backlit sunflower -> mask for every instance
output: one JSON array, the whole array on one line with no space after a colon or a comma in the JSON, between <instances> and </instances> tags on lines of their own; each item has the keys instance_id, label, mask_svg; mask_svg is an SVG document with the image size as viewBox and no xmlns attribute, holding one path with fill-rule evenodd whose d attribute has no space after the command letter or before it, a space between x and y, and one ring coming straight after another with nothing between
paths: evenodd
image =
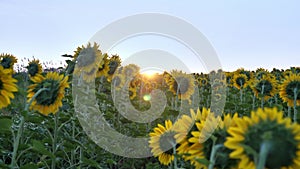
<instances>
[{"instance_id":1,"label":"backlit sunflower","mask_svg":"<svg viewBox=\"0 0 300 169\"><path fill-rule=\"evenodd\" d=\"M109 64L108 55L106 52L104 55L103 53L103 59L100 64L97 71L97 77L103 77L101 76L105 77L108 77L109 68Z\"/></svg>"},{"instance_id":2,"label":"backlit sunflower","mask_svg":"<svg viewBox=\"0 0 300 169\"><path fill-rule=\"evenodd\" d=\"M187 152L191 155L187 158L191 161L191 164L195 166L196 169L206 169L208 168L207 164L201 163L197 160L209 161L211 156L211 151L213 146L221 146L216 153L215 158L214 168L235 168L237 164L237 160L230 160L229 155L232 151L223 146L223 145L228 135L227 130L231 127L236 125L235 121L238 117L237 113L234 114L232 118L230 114L224 115L223 121L220 116L215 117L213 112L212 114L208 109L208 113L207 119L199 122L196 122L197 130L193 131L191 136L188 140L192 145Z\"/></svg>"},{"instance_id":3,"label":"backlit sunflower","mask_svg":"<svg viewBox=\"0 0 300 169\"><path fill-rule=\"evenodd\" d=\"M33 59L35 60L33 60L29 62L27 67L26 67L28 71L28 74L31 76L29 77L33 77L37 75L37 74L41 74L42 72L42 66L39 61L40 60Z\"/></svg>"},{"instance_id":4,"label":"backlit sunflower","mask_svg":"<svg viewBox=\"0 0 300 169\"><path fill-rule=\"evenodd\" d=\"M173 77L169 83L169 88L171 92L175 95L178 95L178 99L179 98L183 100L190 100L190 96L194 94L194 91L195 85L193 76L182 72L183 71L172 71L171 73L172 77Z\"/></svg>"},{"instance_id":5,"label":"backlit sunflower","mask_svg":"<svg viewBox=\"0 0 300 169\"><path fill-rule=\"evenodd\" d=\"M60 75L56 72L50 72L43 76L36 76L32 78L32 80L34 84L30 85L28 89L28 93L27 97L29 102L31 99L40 89L44 88L48 89L43 91L35 98L30 106L31 109L38 111L42 114L47 116L47 115L51 113L55 114L59 109L62 105L62 100L64 96L65 92L65 88L69 88L68 77L69 76Z\"/></svg>"},{"instance_id":6,"label":"backlit sunflower","mask_svg":"<svg viewBox=\"0 0 300 169\"><path fill-rule=\"evenodd\" d=\"M112 78L111 83L112 89L116 90L120 90L123 86L124 88L125 82L125 80L122 74L115 73Z\"/></svg>"},{"instance_id":7,"label":"backlit sunflower","mask_svg":"<svg viewBox=\"0 0 300 169\"><path fill-rule=\"evenodd\" d=\"M3 67L5 69L13 69L13 66L16 62L17 64L17 60L16 57L10 54L1 54L0 57L0 63Z\"/></svg>"},{"instance_id":8,"label":"backlit sunflower","mask_svg":"<svg viewBox=\"0 0 300 169\"><path fill-rule=\"evenodd\" d=\"M262 68L260 68L256 70L255 74L255 78L259 80L262 78L264 77L262 76L266 76L270 75L268 71Z\"/></svg>"},{"instance_id":9,"label":"backlit sunflower","mask_svg":"<svg viewBox=\"0 0 300 169\"><path fill-rule=\"evenodd\" d=\"M149 142L149 146L154 157L158 157L159 162L164 165L168 165L174 160L174 156L172 148L176 143L175 134L172 127L172 121L168 120L166 120L164 126L160 124L155 128L153 132L149 133L150 138Z\"/></svg>"},{"instance_id":10,"label":"backlit sunflower","mask_svg":"<svg viewBox=\"0 0 300 169\"><path fill-rule=\"evenodd\" d=\"M108 81L110 81L113 75L117 69L120 65L121 64L121 60L119 56L117 55L112 55L114 56L110 57L108 63L109 71L107 72L108 76Z\"/></svg>"},{"instance_id":11,"label":"backlit sunflower","mask_svg":"<svg viewBox=\"0 0 300 169\"><path fill-rule=\"evenodd\" d=\"M248 85L248 79L246 75L244 74L235 74L233 77L233 86L240 90L246 88Z\"/></svg>"},{"instance_id":12,"label":"backlit sunflower","mask_svg":"<svg viewBox=\"0 0 300 169\"><path fill-rule=\"evenodd\" d=\"M175 139L179 142L179 145L176 150L178 155L181 155L183 159L188 160L187 156L184 154L187 154L191 145L193 145L188 142L188 139L192 136L191 133L191 132L196 130L196 127L195 122L200 122L201 118L201 114L202 115L199 109L198 108L196 114L195 111L192 109L190 109L190 115L182 115L180 119L177 120L174 125L174 131L176 131ZM205 114L204 113L202 118L204 118Z\"/></svg>"},{"instance_id":13,"label":"backlit sunflower","mask_svg":"<svg viewBox=\"0 0 300 169\"><path fill-rule=\"evenodd\" d=\"M288 168L293 169L300 168L300 126L297 124L293 124L289 118L283 118L283 113L274 108L267 108L261 109L259 108L256 112L252 111L250 118L245 116L242 118L236 120L236 126L229 128L228 133L232 136L229 136L224 144L225 146L234 151L230 154L230 158L235 159L239 159L239 168L255 169L258 163L261 163L258 154L266 151L266 161L263 167L270 168L286 169ZM266 147L270 147L267 150Z\"/></svg>"},{"instance_id":14,"label":"backlit sunflower","mask_svg":"<svg viewBox=\"0 0 300 169\"><path fill-rule=\"evenodd\" d=\"M251 87L256 97L260 98L264 98L262 99L266 100L272 97L276 94L277 90L277 83L275 77L274 77L270 75L268 76L263 76L258 79L255 79L253 83L252 87Z\"/></svg>"},{"instance_id":15,"label":"backlit sunflower","mask_svg":"<svg viewBox=\"0 0 300 169\"><path fill-rule=\"evenodd\" d=\"M247 81L251 80L253 76L252 72L248 71L249 70L244 70L244 68L239 68L241 69L237 69L235 72L235 74L241 74L246 75L247 79Z\"/></svg>"},{"instance_id":16,"label":"backlit sunflower","mask_svg":"<svg viewBox=\"0 0 300 169\"><path fill-rule=\"evenodd\" d=\"M300 74L290 74L289 76L285 76L285 80L283 82L280 86L280 93L279 91L280 97L284 100L282 101L287 102L288 106L292 107L293 105L294 107L294 101L295 101L297 106L300 106Z\"/></svg>"},{"instance_id":17,"label":"backlit sunflower","mask_svg":"<svg viewBox=\"0 0 300 169\"><path fill-rule=\"evenodd\" d=\"M137 65L133 64L129 64L129 65L124 66L123 70L123 74L127 77L129 77L127 78L133 77L139 74L140 69Z\"/></svg>"},{"instance_id":18,"label":"backlit sunflower","mask_svg":"<svg viewBox=\"0 0 300 169\"><path fill-rule=\"evenodd\" d=\"M137 91L136 87L129 87L129 96L130 100L133 100L137 95Z\"/></svg>"},{"instance_id":19,"label":"backlit sunflower","mask_svg":"<svg viewBox=\"0 0 300 169\"><path fill-rule=\"evenodd\" d=\"M4 69L2 65L0 65L0 109L7 107L11 102L11 101L9 100L14 98L14 96L13 92L17 92L18 90L17 85L15 84L17 81L17 80L13 78L11 74L12 70L10 69Z\"/></svg>"},{"instance_id":20,"label":"backlit sunflower","mask_svg":"<svg viewBox=\"0 0 300 169\"><path fill-rule=\"evenodd\" d=\"M81 50L76 58L76 67L74 71L74 74L79 75L83 72L90 74L92 71L93 73L93 69L98 68L102 59L103 59L102 54L102 53L99 49L99 44L98 46L95 42L93 46L92 47L90 43L88 43L87 47L82 46L82 48L78 48Z\"/></svg>"}]
</instances>

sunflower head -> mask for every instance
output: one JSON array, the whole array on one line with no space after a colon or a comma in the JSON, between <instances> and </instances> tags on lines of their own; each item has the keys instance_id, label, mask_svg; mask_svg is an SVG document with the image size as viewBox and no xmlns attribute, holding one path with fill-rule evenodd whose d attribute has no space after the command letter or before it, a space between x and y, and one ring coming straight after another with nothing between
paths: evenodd
<instances>
[{"instance_id":1,"label":"sunflower head","mask_svg":"<svg viewBox=\"0 0 300 169\"><path fill-rule=\"evenodd\" d=\"M173 77L173 79L169 82L170 90L173 94L178 95L179 98L183 100L190 100L190 96L194 94L195 85L193 76L182 72L183 71L172 71L171 74Z\"/></svg>"},{"instance_id":2,"label":"sunflower head","mask_svg":"<svg viewBox=\"0 0 300 169\"><path fill-rule=\"evenodd\" d=\"M120 65L121 64L121 60L119 56L117 55L113 55L109 60L108 67L109 65L109 69L108 73L110 76L114 74L117 69Z\"/></svg>"},{"instance_id":3,"label":"sunflower head","mask_svg":"<svg viewBox=\"0 0 300 169\"><path fill-rule=\"evenodd\" d=\"M294 106L295 101L297 106L299 106L300 104L300 74L290 74L289 76L285 76L285 80L283 82L280 86L280 93L279 91L280 96L283 100L283 101L288 103L288 106Z\"/></svg>"},{"instance_id":4,"label":"sunflower head","mask_svg":"<svg viewBox=\"0 0 300 169\"><path fill-rule=\"evenodd\" d=\"M175 133L173 130L173 126L172 121L168 120L166 120L165 123L165 125L158 124L158 125L155 129L154 127L154 131L149 134L150 138L149 142L149 146L154 157L158 157L159 160L161 164L165 165L169 165L174 159L174 155L172 149L176 144Z\"/></svg>"},{"instance_id":5,"label":"sunflower head","mask_svg":"<svg viewBox=\"0 0 300 169\"><path fill-rule=\"evenodd\" d=\"M42 66L39 61L40 60L35 60L35 59L30 62L29 63L27 67L26 67L30 76L32 77L38 74L41 74L42 72Z\"/></svg>"},{"instance_id":6,"label":"sunflower head","mask_svg":"<svg viewBox=\"0 0 300 169\"><path fill-rule=\"evenodd\" d=\"M233 151L230 155L231 158L236 159L240 159L239 168L255 168L255 161L259 160L257 155L254 155L260 153L262 145L268 143L271 147L268 152L265 167L270 168L300 168L300 133L299 135L300 127L298 124L293 124L289 118L283 118L283 113L279 111L275 108L268 108L260 109L251 112L251 117L245 117L236 120L236 125L228 130L228 132L231 136L226 138L225 146Z\"/></svg>"},{"instance_id":7,"label":"sunflower head","mask_svg":"<svg viewBox=\"0 0 300 169\"><path fill-rule=\"evenodd\" d=\"M17 60L16 57L10 54L1 54L0 57L0 62L4 69L13 69L13 66L16 62L17 64Z\"/></svg>"},{"instance_id":8,"label":"sunflower head","mask_svg":"<svg viewBox=\"0 0 300 169\"><path fill-rule=\"evenodd\" d=\"M247 87L248 86L248 82L247 78L248 79L246 75L244 74L235 74L233 77L233 83L234 87L236 87L238 89L243 89Z\"/></svg>"},{"instance_id":9,"label":"sunflower head","mask_svg":"<svg viewBox=\"0 0 300 169\"><path fill-rule=\"evenodd\" d=\"M64 77L64 75L60 75L56 72L48 72L45 77L41 75L38 75L32 78L33 84L29 86L28 93L27 98L28 96L28 103L32 99L35 94L39 92L39 93L34 99L30 108L39 111L42 115L47 115L51 113L55 114L62 105L62 100L64 96L65 91L66 90L64 89L69 87L68 81L68 77Z\"/></svg>"},{"instance_id":10,"label":"sunflower head","mask_svg":"<svg viewBox=\"0 0 300 169\"><path fill-rule=\"evenodd\" d=\"M91 72L93 68L98 68L99 65L102 59L102 52L98 49L99 47L100 46L95 43L92 47L90 43L88 43L87 47L82 46L82 48L80 48L80 51L77 57L75 57L76 59L77 69L73 70L75 74L79 74L80 71L85 72Z\"/></svg>"},{"instance_id":11,"label":"sunflower head","mask_svg":"<svg viewBox=\"0 0 300 169\"><path fill-rule=\"evenodd\" d=\"M18 91L17 85L16 84L17 80L12 77L12 69L4 69L2 65L0 65L0 109L1 109L8 106L11 102L10 100L14 98L14 94L13 93Z\"/></svg>"},{"instance_id":12,"label":"sunflower head","mask_svg":"<svg viewBox=\"0 0 300 169\"><path fill-rule=\"evenodd\" d=\"M252 87L252 89L254 92L256 97L266 100L275 95L277 91L277 83L275 77L274 77L270 75L268 76L262 76L261 78L254 80Z\"/></svg>"}]
</instances>

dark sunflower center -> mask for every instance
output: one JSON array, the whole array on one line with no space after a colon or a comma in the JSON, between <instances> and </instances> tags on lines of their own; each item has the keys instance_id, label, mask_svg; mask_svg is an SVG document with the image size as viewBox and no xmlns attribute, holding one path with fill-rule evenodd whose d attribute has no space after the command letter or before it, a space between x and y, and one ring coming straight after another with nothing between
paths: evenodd
<instances>
[{"instance_id":1,"label":"dark sunflower center","mask_svg":"<svg viewBox=\"0 0 300 169\"><path fill-rule=\"evenodd\" d=\"M129 68L127 68L125 69L125 73L127 76L131 76L133 73L133 69Z\"/></svg>"},{"instance_id":2,"label":"dark sunflower center","mask_svg":"<svg viewBox=\"0 0 300 169\"><path fill-rule=\"evenodd\" d=\"M300 100L300 81L294 81L290 82L286 87L286 89L287 97L290 99L294 99L294 92L296 89L296 93L297 97L296 95L297 100Z\"/></svg>"},{"instance_id":3,"label":"dark sunflower center","mask_svg":"<svg viewBox=\"0 0 300 169\"><path fill-rule=\"evenodd\" d=\"M121 78L119 76L115 76L112 81L112 84L116 87L118 87L121 83Z\"/></svg>"},{"instance_id":4,"label":"dark sunflower center","mask_svg":"<svg viewBox=\"0 0 300 169\"><path fill-rule=\"evenodd\" d=\"M36 98L37 104L41 105L46 106L52 105L56 100L58 96L59 88L59 81L54 80L50 79L45 79L47 80L42 81L42 83L38 84L36 87L33 91L36 93L39 89L44 88L46 88L50 90L45 90L40 93Z\"/></svg>"},{"instance_id":5,"label":"dark sunflower center","mask_svg":"<svg viewBox=\"0 0 300 169\"><path fill-rule=\"evenodd\" d=\"M188 79L184 77L180 77L176 78L176 82L175 80L173 85L174 91L176 91L178 90L178 85L179 87L179 92L180 94L184 94L188 91L190 87L190 83L189 79Z\"/></svg>"},{"instance_id":6,"label":"dark sunflower center","mask_svg":"<svg viewBox=\"0 0 300 169\"><path fill-rule=\"evenodd\" d=\"M258 72L256 76L256 77L258 80L262 79L263 76L266 75L266 72L262 71L260 72Z\"/></svg>"},{"instance_id":7,"label":"dark sunflower center","mask_svg":"<svg viewBox=\"0 0 300 169\"><path fill-rule=\"evenodd\" d=\"M10 68L12 61L12 59L10 58L3 58L1 62L1 64L4 68L8 69L6 68Z\"/></svg>"},{"instance_id":8,"label":"dark sunflower center","mask_svg":"<svg viewBox=\"0 0 300 169\"><path fill-rule=\"evenodd\" d=\"M260 147L265 138L264 137L265 133L272 137L270 141L271 141L272 146L268 154L267 158L266 167L275 169L280 168L284 166L290 166L293 162L294 157L296 157L297 146L297 142L294 138L294 136L291 130L286 128L283 124L278 124L273 121L265 121L253 126L250 126L245 134L245 141L244 143L252 148L257 152L260 152ZM251 160L255 160L254 159L253 155L246 151L246 153ZM259 135L256 133L262 133Z\"/></svg>"},{"instance_id":9,"label":"dark sunflower center","mask_svg":"<svg viewBox=\"0 0 300 169\"><path fill-rule=\"evenodd\" d=\"M175 133L170 131L169 131L167 132L166 132L160 136L159 143L159 145L160 149L164 151L171 150L172 153L172 149L173 145L171 144L176 144L176 142L175 137L174 139Z\"/></svg>"},{"instance_id":10,"label":"dark sunflower center","mask_svg":"<svg viewBox=\"0 0 300 169\"><path fill-rule=\"evenodd\" d=\"M3 83L1 79L0 81L0 90L4 89L3 88Z\"/></svg>"},{"instance_id":11,"label":"dark sunflower center","mask_svg":"<svg viewBox=\"0 0 300 169\"><path fill-rule=\"evenodd\" d=\"M241 87L245 84L246 80L244 77L239 77L236 79L236 83Z\"/></svg>"},{"instance_id":12,"label":"dark sunflower center","mask_svg":"<svg viewBox=\"0 0 300 169\"><path fill-rule=\"evenodd\" d=\"M241 74L243 74L247 76L247 80L249 80L251 77L251 73L248 71L242 71Z\"/></svg>"},{"instance_id":13,"label":"dark sunflower center","mask_svg":"<svg viewBox=\"0 0 300 169\"><path fill-rule=\"evenodd\" d=\"M77 61L78 66L80 67L84 67L90 65L94 63L96 58L96 53L94 49L95 48L88 47L90 48L86 48L82 49L78 56Z\"/></svg>"},{"instance_id":14,"label":"dark sunflower center","mask_svg":"<svg viewBox=\"0 0 300 169\"><path fill-rule=\"evenodd\" d=\"M31 76L35 76L38 72L38 65L36 63L32 63L30 64L29 64L28 68L28 72Z\"/></svg>"},{"instance_id":15,"label":"dark sunflower center","mask_svg":"<svg viewBox=\"0 0 300 169\"><path fill-rule=\"evenodd\" d=\"M116 70L118 66L119 65L117 61L114 60L109 63L109 68L110 68L108 72L109 75L115 74L114 73Z\"/></svg>"},{"instance_id":16,"label":"dark sunflower center","mask_svg":"<svg viewBox=\"0 0 300 169\"><path fill-rule=\"evenodd\" d=\"M258 92L264 95L270 95L271 92L273 88L273 86L271 82L267 80L261 80L255 87Z\"/></svg>"}]
</instances>

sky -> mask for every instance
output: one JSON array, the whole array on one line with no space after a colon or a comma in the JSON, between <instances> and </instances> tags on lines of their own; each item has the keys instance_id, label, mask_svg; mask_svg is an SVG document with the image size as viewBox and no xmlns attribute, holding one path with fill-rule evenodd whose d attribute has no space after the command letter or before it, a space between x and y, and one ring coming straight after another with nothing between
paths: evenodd
<instances>
[{"instance_id":1,"label":"sky","mask_svg":"<svg viewBox=\"0 0 300 169\"><path fill-rule=\"evenodd\" d=\"M272 69L273 68L286 69L292 66L300 66L300 9L299 11L300 1L294 0L266 0L262 1L256 0L223 0L199 1L161 0L143 1L133 0L121 1L113 0L109 1L91 0L82 1L76 0L67 0L63 1L55 0L0 0L0 53L11 53L19 59L35 57L43 61L50 61L57 63L63 61L62 54L73 54L78 46L85 45L100 30L116 20L133 15L145 13L160 13L177 17L189 23L199 30L208 40L215 50L224 71L233 71L242 67L249 70L260 68ZM152 49L164 50L178 57L192 72L202 72L204 67L200 62L196 61L192 53L181 44L165 37L147 35L128 39L111 50L111 54L118 54L125 63L127 58L143 50Z\"/></svg>"}]
</instances>

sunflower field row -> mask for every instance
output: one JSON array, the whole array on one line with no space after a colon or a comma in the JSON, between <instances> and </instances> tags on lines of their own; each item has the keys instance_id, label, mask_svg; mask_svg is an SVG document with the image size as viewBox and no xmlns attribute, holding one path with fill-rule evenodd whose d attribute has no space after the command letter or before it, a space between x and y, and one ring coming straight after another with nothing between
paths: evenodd
<instances>
[{"instance_id":1,"label":"sunflower field row","mask_svg":"<svg viewBox=\"0 0 300 169\"><path fill-rule=\"evenodd\" d=\"M300 67L294 67L284 70L275 68L271 71L261 68L254 70L246 70L242 68L232 72L217 70L207 73L188 73L175 69L169 72L150 74L142 73L140 66L133 64L123 65L119 56L102 53L98 44L88 44L77 48L72 55L65 54L66 66L58 68L44 69L39 59L32 59L21 68L16 69L17 58L10 54L0 54L0 168L19 168L24 169L47 168L55 169L60 168L72 169L77 168L116 168L120 169L135 168L181 168L212 169L216 168L225 169L260 169L269 168L296 169L300 168L300 128L298 115L300 103ZM142 158L130 158L111 153L109 149L99 146L84 128L84 124L79 119L89 114L78 111L77 105L84 110L91 102L88 91L93 93L99 112L95 118L102 117L116 131L124 135L136 138L142 137L147 138L147 150L151 156ZM102 125L100 121L91 120L89 125L98 128ZM83 90L77 89L79 83L83 86ZM114 142L113 137L109 137L109 142ZM131 151L139 151L139 147ZM92 88L88 85L81 84L93 84Z\"/></svg>"}]
</instances>

